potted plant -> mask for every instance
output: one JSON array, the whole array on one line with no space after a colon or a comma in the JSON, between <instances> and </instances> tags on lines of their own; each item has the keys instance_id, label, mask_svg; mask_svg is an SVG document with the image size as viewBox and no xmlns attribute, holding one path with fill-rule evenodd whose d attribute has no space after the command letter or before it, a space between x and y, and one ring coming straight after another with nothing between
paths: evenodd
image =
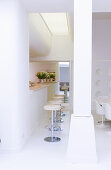
<instances>
[{"instance_id":1,"label":"potted plant","mask_svg":"<svg viewBox=\"0 0 111 170\"><path fill-rule=\"evenodd\" d=\"M48 72L47 74L46 81L49 82L50 76Z\"/></svg>"},{"instance_id":2,"label":"potted plant","mask_svg":"<svg viewBox=\"0 0 111 170\"><path fill-rule=\"evenodd\" d=\"M55 73L49 73L50 81L53 81L55 78Z\"/></svg>"},{"instance_id":3,"label":"potted plant","mask_svg":"<svg viewBox=\"0 0 111 170\"><path fill-rule=\"evenodd\" d=\"M44 81L45 78L46 80L47 74L46 72L37 72L36 75L38 78L38 80L39 78L42 84Z\"/></svg>"},{"instance_id":4,"label":"potted plant","mask_svg":"<svg viewBox=\"0 0 111 170\"><path fill-rule=\"evenodd\" d=\"M33 83L32 81L29 81L29 87L31 87Z\"/></svg>"}]
</instances>

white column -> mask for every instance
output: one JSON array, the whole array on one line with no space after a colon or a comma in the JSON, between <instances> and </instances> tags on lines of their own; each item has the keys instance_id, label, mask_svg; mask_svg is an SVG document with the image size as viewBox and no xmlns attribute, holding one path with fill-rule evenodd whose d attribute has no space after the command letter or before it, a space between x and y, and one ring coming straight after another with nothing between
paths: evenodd
<instances>
[{"instance_id":1,"label":"white column","mask_svg":"<svg viewBox=\"0 0 111 170\"><path fill-rule=\"evenodd\" d=\"M90 163L95 162L97 161L96 152L95 138L94 125L93 118L91 114L91 78L92 56L92 0L74 0L74 84L73 105L73 109L74 113L71 118L71 122L69 139L68 152L68 160L74 163Z\"/></svg>"},{"instance_id":2,"label":"white column","mask_svg":"<svg viewBox=\"0 0 111 170\"><path fill-rule=\"evenodd\" d=\"M27 105L28 99L28 65L29 59L28 55L29 51L28 46L29 46L28 41L28 15L17 0L2 0L4 1L0 1L0 81L0 136L1 142L0 146L0 150L7 150L18 149L22 146L25 141L26 134L27 132L26 128L26 124L28 121L28 103Z\"/></svg>"}]
</instances>

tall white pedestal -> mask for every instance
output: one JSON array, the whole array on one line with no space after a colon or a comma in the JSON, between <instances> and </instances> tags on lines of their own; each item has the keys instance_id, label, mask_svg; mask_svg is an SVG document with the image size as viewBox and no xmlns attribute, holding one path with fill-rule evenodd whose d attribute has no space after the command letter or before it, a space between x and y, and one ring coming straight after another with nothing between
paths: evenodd
<instances>
[{"instance_id":1,"label":"tall white pedestal","mask_svg":"<svg viewBox=\"0 0 111 170\"><path fill-rule=\"evenodd\" d=\"M69 140L67 154L68 162L73 163L81 164L82 163L95 163L97 162L96 149L95 140L94 125L93 118L92 116L88 117L77 117L73 115L72 114L71 121L70 129Z\"/></svg>"}]
</instances>

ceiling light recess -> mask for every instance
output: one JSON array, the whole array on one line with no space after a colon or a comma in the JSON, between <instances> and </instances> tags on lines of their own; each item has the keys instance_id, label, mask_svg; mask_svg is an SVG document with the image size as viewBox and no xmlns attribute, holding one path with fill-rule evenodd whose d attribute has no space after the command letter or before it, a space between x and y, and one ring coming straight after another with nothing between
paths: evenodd
<instances>
[{"instance_id":1,"label":"ceiling light recess","mask_svg":"<svg viewBox=\"0 0 111 170\"><path fill-rule=\"evenodd\" d=\"M68 28L67 17L67 13L41 13L41 15L45 22L48 27L53 35L67 35L68 33Z\"/></svg>"}]
</instances>

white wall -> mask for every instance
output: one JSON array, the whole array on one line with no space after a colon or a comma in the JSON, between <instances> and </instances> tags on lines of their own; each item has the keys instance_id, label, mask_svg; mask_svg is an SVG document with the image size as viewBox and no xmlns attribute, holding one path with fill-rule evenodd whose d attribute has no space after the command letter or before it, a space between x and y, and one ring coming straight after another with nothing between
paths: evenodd
<instances>
[{"instance_id":1,"label":"white wall","mask_svg":"<svg viewBox=\"0 0 111 170\"><path fill-rule=\"evenodd\" d=\"M93 18L93 60L110 60L111 58L111 16L110 19L97 19Z\"/></svg>"},{"instance_id":2,"label":"white wall","mask_svg":"<svg viewBox=\"0 0 111 170\"><path fill-rule=\"evenodd\" d=\"M46 121L47 115L44 110L43 107L47 102L47 100L48 90L46 86L45 88L44 88L37 90L30 90L29 95L30 109L29 107L30 118L30 122L29 127L30 129L29 130L31 134L35 129L37 129L41 122L42 122Z\"/></svg>"},{"instance_id":3,"label":"white wall","mask_svg":"<svg viewBox=\"0 0 111 170\"><path fill-rule=\"evenodd\" d=\"M109 0L93 0L93 12L111 12L111 1Z\"/></svg>"},{"instance_id":4,"label":"white wall","mask_svg":"<svg viewBox=\"0 0 111 170\"><path fill-rule=\"evenodd\" d=\"M69 30L72 41L74 41L74 13L72 12L73 13L69 13L67 14L68 24Z\"/></svg>"},{"instance_id":5,"label":"white wall","mask_svg":"<svg viewBox=\"0 0 111 170\"><path fill-rule=\"evenodd\" d=\"M47 97L47 101L53 100L51 99L53 98L55 94L59 94L59 82L55 82L57 83L50 83L47 88L47 93L48 93Z\"/></svg>"},{"instance_id":6,"label":"white wall","mask_svg":"<svg viewBox=\"0 0 111 170\"><path fill-rule=\"evenodd\" d=\"M111 98L111 60L109 61L105 60L107 61L104 60L102 61L96 61L93 63L93 67L92 82L92 110L95 110L95 99L99 96L110 96Z\"/></svg>"},{"instance_id":7,"label":"white wall","mask_svg":"<svg viewBox=\"0 0 111 170\"><path fill-rule=\"evenodd\" d=\"M70 87L69 96L69 100L71 108L72 114L73 112L73 108L74 110L73 105L73 96L74 84L74 80L73 82L74 78L73 74L74 70L74 61L72 60L71 59L69 64L70 72Z\"/></svg>"},{"instance_id":8,"label":"white wall","mask_svg":"<svg viewBox=\"0 0 111 170\"><path fill-rule=\"evenodd\" d=\"M50 52L48 56L42 57L32 58L29 60L34 61L70 61L73 57L73 43L70 37L71 36L53 36L52 39L52 47Z\"/></svg>"},{"instance_id":9,"label":"white wall","mask_svg":"<svg viewBox=\"0 0 111 170\"><path fill-rule=\"evenodd\" d=\"M96 14L96 17L94 14L93 21L93 57L92 74L92 110L95 109L95 98L99 96L100 95L110 95L111 89L110 85L111 77L111 46L110 48L111 42L111 17L107 16L106 15L101 17L101 15Z\"/></svg>"},{"instance_id":10,"label":"white wall","mask_svg":"<svg viewBox=\"0 0 111 170\"><path fill-rule=\"evenodd\" d=\"M48 28L44 22L41 16L39 15L41 14L35 13L36 14L32 13L33 14L29 14L29 37L30 53L30 57L45 56L49 54L51 48L52 40L52 36Z\"/></svg>"},{"instance_id":11,"label":"white wall","mask_svg":"<svg viewBox=\"0 0 111 170\"><path fill-rule=\"evenodd\" d=\"M0 136L1 142L0 146L1 150L8 149L8 150L13 149L20 149L23 144L28 136L29 135L27 130L29 125L28 104L28 63L29 59L28 52L28 45L29 47L28 40L28 18L27 14L21 6L18 1L14 0L9 1L3 0L5 1L0 1L0 22L1 20L0 32L0 78L2 82L0 86Z\"/></svg>"},{"instance_id":12,"label":"white wall","mask_svg":"<svg viewBox=\"0 0 111 170\"><path fill-rule=\"evenodd\" d=\"M57 62L30 62L29 65L29 80L36 83L37 82L39 82L38 78L36 77L36 73L40 71L53 72L57 73L56 74L56 81L59 81L59 63Z\"/></svg>"}]
</instances>

